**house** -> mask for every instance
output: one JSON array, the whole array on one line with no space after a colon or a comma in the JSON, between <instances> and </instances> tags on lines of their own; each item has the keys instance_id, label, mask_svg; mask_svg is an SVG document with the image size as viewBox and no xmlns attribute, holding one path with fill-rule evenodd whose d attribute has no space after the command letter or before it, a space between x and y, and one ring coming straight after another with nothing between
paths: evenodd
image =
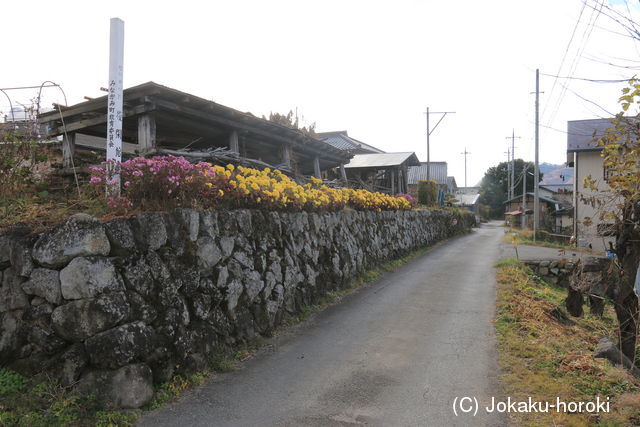
<instances>
[{"instance_id":1,"label":"house","mask_svg":"<svg viewBox=\"0 0 640 427\"><path fill-rule=\"evenodd\" d=\"M571 206L563 205L557 200L539 194L539 214L541 229L545 229L553 233L563 234L567 227L572 223L572 219L567 210ZM534 200L534 192L527 192L523 198L522 194L504 202L505 206L505 219L508 225L520 228L533 228ZM523 200L525 209L523 211Z\"/></svg>"},{"instance_id":2,"label":"house","mask_svg":"<svg viewBox=\"0 0 640 427\"><path fill-rule=\"evenodd\" d=\"M473 193L460 193L455 195L455 200L458 200L454 204L459 207L474 213L477 219L479 220L479 200L480 196L479 193L471 194Z\"/></svg>"},{"instance_id":3,"label":"house","mask_svg":"<svg viewBox=\"0 0 640 427\"><path fill-rule=\"evenodd\" d=\"M188 158L208 160L222 157L227 164L229 159L242 159L243 163L260 167L273 166L289 172L294 175L313 175L320 177L323 171L342 166L347 163L354 154L337 148L317 138L295 129L259 118L249 113L239 111L193 95L152 82L148 82L124 90L124 106L122 155L181 154ZM41 114L38 118L48 137L64 135L63 144L64 167L71 168L76 147L104 150L106 146L107 126L107 95L51 112Z\"/></svg>"},{"instance_id":4,"label":"house","mask_svg":"<svg viewBox=\"0 0 640 427\"><path fill-rule=\"evenodd\" d=\"M409 193L414 195L417 194L417 185L419 181L430 179L436 181L439 191L443 194L454 194L457 188L454 176L448 176L447 166L447 162L440 161L436 162L429 162L429 167L427 167L427 162L422 162L418 165L410 167L408 171L408 177ZM426 172L428 168L430 172Z\"/></svg>"},{"instance_id":5,"label":"house","mask_svg":"<svg viewBox=\"0 0 640 427\"><path fill-rule=\"evenodd\" d=\"M391 194L404 193L408 193L408 169L412 166L421 164L414 152L398 152L396 153L380 153L358 154L354 155L350 162L344 166L348 180L350 185L360 188L364 188L373 191L378 191Z\"/></svg>"},{"instance_id":6,"label":"house","mask_svg":"<svg viewBox=\"0 0 640 427\"><path fill-rule=\"evenodd\" d=\"M480 187L478 186L476 187L457 187L455 191L455 200L457 200L454 205L470 211L474 213L479 222L479 216L480 214L479 209Z\"/></svg>"},{"instance_id":7,"label":"house","mask_svg":"<svg viewBox=\"0 0 640 427\"><path fill-rule=\"evenodd\" d=\"M602 147L597 146L598 139L604 136L604 131L612 127L610 119L592 119L568 121L567 150L567 164L574 167L573 194L573 233L579 247L589 247L601 251L608 249L609 242L613 242L613 237L609 236L609 224L598 221L599 213L595 207L585 202L583 198L588 198L597 194L581 185L587 176L591 176L594 180L598 190L607 189L607 170L604 166L601 155ZM586 219L588 226L584 223Z\"/></svg>"}]
</instances>

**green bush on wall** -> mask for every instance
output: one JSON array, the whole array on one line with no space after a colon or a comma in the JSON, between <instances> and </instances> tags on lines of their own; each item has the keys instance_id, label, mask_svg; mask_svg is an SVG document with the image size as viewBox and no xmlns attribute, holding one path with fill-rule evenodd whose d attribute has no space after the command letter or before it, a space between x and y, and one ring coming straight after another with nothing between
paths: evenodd
<instances>
[{"instance_id":1,"label":"green bush on wall","mask_svg":"<svg viewBox=\"0 0 640 427\"><path fill-rule=\"evenodd\" d=\"M417 192L418 198L418 202L423 205L431 206L436 204L438 199L438 191L436 182L433 180L419 180L418 183Z\"/></svg>"}]
</instances>

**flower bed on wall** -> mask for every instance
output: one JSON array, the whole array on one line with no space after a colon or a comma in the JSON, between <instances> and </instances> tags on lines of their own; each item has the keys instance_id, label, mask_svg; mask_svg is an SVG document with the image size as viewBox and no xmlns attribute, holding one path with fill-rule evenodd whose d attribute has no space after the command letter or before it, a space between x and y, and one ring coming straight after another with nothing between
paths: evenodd
<instances>
[{"instance_id":1,"label":"flower bed on wall","mask_svg":"<svg viewBox=\"0 0 640 427\"><path fill-rule=\"evenodd\" d=\"M193 164L182 157L168 156L158 156L151 158L136 158L120 163L123 186L122 196L109 198L110 208L133 209L180 207L223 208L253 208L296 212L301 211L322 212L339 210L349 207L358 210L375 211L412 209L411 201L405 196L394 196L362 190L332 188L322 184L321 180L314 178L307 184L301 185L277 170L266 169L262 170L230 165L223 167L204 162ZM106 167L93 167L91 181L98 191L103 191L106 183Z\"/></svg>"}]
</instances>

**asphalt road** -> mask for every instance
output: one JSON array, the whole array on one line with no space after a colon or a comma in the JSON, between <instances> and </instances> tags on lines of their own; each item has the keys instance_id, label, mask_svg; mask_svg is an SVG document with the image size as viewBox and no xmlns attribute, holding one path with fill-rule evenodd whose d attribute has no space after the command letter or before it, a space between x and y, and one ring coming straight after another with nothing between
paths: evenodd
<instances>
[{"instance_id":1,"label":"asphalt road","mask_svg":"<svg viewBox=\"0 0 640 427\"><path fill-rule=\"evenodd\" d=\"M483 405L500 396L497 374L495 335L492 322L495 306L495 272L493 265L498 258L503 229L494 224L487 224L470 234L444 242L426 253L347 297L341 302L271 340L269 345L235 372L215 375L204 385L183 395L178 401L143 416L139 423L144 426L260 426L264 425L301 426L389 425L394 426L504 425L505 419L483 411ZM477 416L455 416L453 410L454 397L477 397L480 407Z\"/></svg>"}]
</instances>

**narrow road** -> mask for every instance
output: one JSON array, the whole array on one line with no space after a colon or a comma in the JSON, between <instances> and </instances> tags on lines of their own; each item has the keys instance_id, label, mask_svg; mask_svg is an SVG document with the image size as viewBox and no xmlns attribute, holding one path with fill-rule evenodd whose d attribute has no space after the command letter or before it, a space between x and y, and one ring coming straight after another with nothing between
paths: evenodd
<instances>
[{"instance_id":1,"label":"narrow road","mask_svg":"<svg viewBox=\"0 0 640 427\"><path fill-rule=\"evenodd\" d=\"M439 245L393 272L368 285L304 323L271 340L269 346L235 372L216 375L200 388L188 392L178 401L145 415L139 422L144 426L309 426L390 425L395 426L504 425L506 419L482 412L482 404L490 404L492 396L500 397L497 375L497 357L493 320L495 305L495 270L492 266L498 258L503 229L494 223L485 225L471 234L453 239ZM481 406L476 417L454 415L452 406L455 397L476 397Z\"/></svg>"}]
</instances>

